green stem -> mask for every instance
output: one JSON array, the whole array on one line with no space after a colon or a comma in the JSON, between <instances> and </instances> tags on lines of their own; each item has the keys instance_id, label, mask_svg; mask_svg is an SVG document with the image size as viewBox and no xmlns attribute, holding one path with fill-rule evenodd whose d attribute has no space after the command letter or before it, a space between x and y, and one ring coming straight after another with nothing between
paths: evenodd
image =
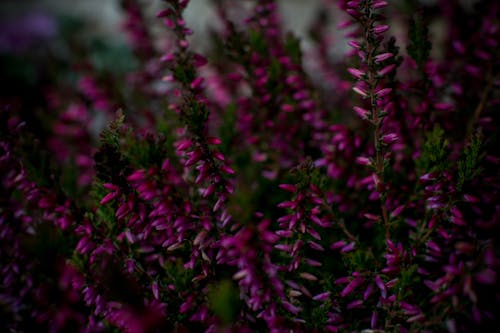
<instances>
[{"instance_id":1,"label":"green stem","mask_svg":"<svg viewBox=\"0 0 500 333\"><path fill-rule=\"evenodd\" d=\"M370 41L375 39L370 29L371 24L369 20L365 23L368 28L366 32L367 38L367 53L368 75L369 94L370 100L372 118L372 122L375 128L374 129L375 161L375 171L378 181L376 185L376 190L381 194L381 210L385 231L386 240L390 238L390 226L386 204L386 195L384 185L384 160L381 142L381 127L383 118L377 109L377 98L375 95L375 91L377 84L377 80L374 59L374 53L376 48Z\"/></svg>"}]
</instances>

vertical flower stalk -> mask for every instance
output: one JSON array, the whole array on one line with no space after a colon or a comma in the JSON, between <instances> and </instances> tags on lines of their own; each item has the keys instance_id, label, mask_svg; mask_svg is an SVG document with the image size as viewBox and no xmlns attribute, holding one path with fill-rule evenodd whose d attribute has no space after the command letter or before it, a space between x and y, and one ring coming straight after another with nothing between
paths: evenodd
<instances>
[{"instance_id":1,"label":"vertical flower stalk","mask_svg":"<svg viewBox=\"0 0 500 333\"><path fill-rule=\"evenodd\" d=\"M179 101L170 104L170 109L176 112L185 126L180 132L183 137L176 143L176 148L179 155L184 158L184 166L190 174L190 169L195 169L197 174L194 180L194 185L202 187L201 193L203 198L214 201L212 216L219 221L215 222L217 228L223 228L230 222L231 218L226 209L225 204L229 196L233 191L233 186L226 177L235 173L222 153L214 147L221 144L221 139L209 136L207 124L209 116L209 107L204 93L205 79L197 74L197 68L206 65L207 61L203 56L192 52L188 49L189 44L187 37L193 33L186 25L182 15L189 1L180 1L168 0L168 7L157 14L158 17L163 19L166 26L173 30L176 42L173 52L165 55L161 58L171 72L167 79L180 83L180 88L174 93L179 97Z\"/></svg>"},{"instance_id":2,"label":"vertical flower stalk","mask_svg":"<svg viewBox=\"0 0 500 333\"><path fill-rule=\"evenodd\" d=\"M386 146L398 141L398 136L394 133L383 133L383 122L390 105L389 95L392 89L383 86L383 77L396 68L394 64L384 66L384 62L394 56L394 54L380 50L380 45L384 38L383 33L390 29L388 25L380 24L381 16L376 10L387 6L387 2L380 0L359 0L347 2L345 11L357 21L361 29L361 42L354 40L350 41L349 45L354 48L361 61L361 68L348 68L348 72L358 80L352 90L368 102L368 107L355 106L354 110L361 118L370 122L374 127L373 136L375 148L375 158L371 159L369 165L374 169L373 178L376 191L380 194L382 218L385 228L386 239L390 239L390 226L386 201L387 186L384 177L384 171L387 161L384 150Z\"/></svg>"},{"instance_id":3,"label":"vertical flower stalk","mask_svg":"<svg viewBox=\"0 0 500 333\"><path fill-rule=\"evenodd\" d=\"M123 28L128 36L130 44L132 47L136 55L142 60L147 60L154 56L155 52L152 39L147 26L139 1L135 0L122 0L121 5L126 15L125 21L123 23Z\"/></svg>"}]
</instances>

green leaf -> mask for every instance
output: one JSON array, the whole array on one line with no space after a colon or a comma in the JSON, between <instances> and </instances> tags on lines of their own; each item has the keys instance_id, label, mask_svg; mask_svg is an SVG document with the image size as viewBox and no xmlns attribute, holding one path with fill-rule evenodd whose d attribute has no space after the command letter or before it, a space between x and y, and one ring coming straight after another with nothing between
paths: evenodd
<instances>
[{"instance_id":1,"label":"green leaf","mask_svg":"<svg viewBox=\"0 0 500 333\"><path fill-rule=\"evenodd\" d=\"M241 302L239 298L239 291L238 289L231 280L223 280L216 285L212 287L208 295L209 299L209 307L225 324L229 324L233 322L236 318L238 314L240 308Z\"/></svg>"},{"instance_id":2,"label":"green leaf","mask_svg":"<svg viewBox=\"0 0 500 333\"><path fill-rule=\"evenodd\" d=\"M409 44L407 48L408 53L415 61L421 70L422 69L429 57L430 52L432 45L429 40L429 36L427 23L422 12L419 10L409 22Z\"/></svg>"},{"instance_id":3,"label":"green leaf","mask_svg":"<svg viewBox=\"0 0 500 333\"><path fill-rule=\"evenodd\" d=\"M266 55L268 47L265 39L263 35L260 31L253 30L249 30L249 43L251 48L257 52L263 55Z\"/></svg>"},{"instance_id":4,"label":"green leaf","mask_svg":"<svg viewBox=\"0 0 500 333\"><path fill-rule=\"evenodd\" d=\"M175 79L179 82L188 85L196 78L196 72L195 68L191 65L183 63L179 63L174 69L173 72Z\"/></svg>"},{"instance_id":5,"label":"green leaf","mask_svg":"<svg viewBox=\"0 0 500 333\"><path fill-rule=\"evenodd\" d=\"M415 290L415 286L420 284L420 278L418 272L418 265L414 264L406 269L402 269L401 275L394 288L399 291L398 297L403 300L407 298L412 295Z\"/></svg>"},{"instance_id":6,"label":"green leaf","mask_svg":"<svg viewBox=\"0 0 500 333\"><path fill-rule=\"evenodd\" d=\"M129 47L125 45L121 45L106 43L101 40L94 40L90 46L90 60L94 68L99 72L103 72L115 74L126 74L138 68L138 63Z\"/></svg>"},{"instance_id":7,"label":"green leaf","mask_svg":"<svg viewBox=\"0 0 500 333\"><path fill-rule=\"evenodd\" d=\"M290 33L288 33L285 40L285 49L293 61L295 63L300 64L302 59L302 52L300 46L300 38L297 37Z\"/></svg>"},{"instance_id":8,"label":"green leaf","mask_svg":"<svg viewBox=\"0 0 500 333\"><path fill-rule=\"evenodd\" d=\"M98 151L94 156L96 174L97 178L105 182L109 182L118 185L125 185L124 175L128 173L129 162L123 155L121 148L121 137L124 129L123 124L125 119L123 114L120 110L117 114L117 119L110 123L106 129L101 134L101 146Z\"/></svg>"},{"instance_id":9,"label":"green leaf","mask_svg":"<svg viewBox=\"0 0 500 333\"><path fill-rule=\"evenodd\" d=\"M472 180L477 177L481 173L483 169L479 165L483 157L481 153L482 144L482 140L480 135L474 135L470 143L465 149L462 158L458 162L458 180L457 187L458 191L462 191L464 185Z\"/></svg>"},{"instance_id":10,"label":"green leaf","mask_svg":"<svg viewBox=\"0 0 500 333\"><path fill-rule=\"evenodd\" d=\"M311 323L316 327L324 327L328 321L329 320L329 316L328 316L332 308L332 305L330 301L328 301L318 306L314 307L311 312L312 321Z\"/></svg>"},{"instance_id":11,"label":"green leaf","mask_svg":"<svg viewBox=\"0 0 500 333\"><path fill-rule=\"evenodd\" d=\"M449 142L444 137L444 131L439 126L435 126L432 132L426 133L426 139L423 145L421 155L416 161L417 168L419 175L431 172L442 171L449 167Z\"/></svg>"}]
</instances>

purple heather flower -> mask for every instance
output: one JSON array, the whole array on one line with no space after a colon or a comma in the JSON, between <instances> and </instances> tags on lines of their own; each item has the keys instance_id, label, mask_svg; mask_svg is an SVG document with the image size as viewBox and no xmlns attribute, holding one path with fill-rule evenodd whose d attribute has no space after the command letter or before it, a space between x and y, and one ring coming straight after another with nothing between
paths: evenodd
<instances>
[{"instance_id":1,"label":"purple heather flower","mask_svg":"<svg viewBox=\"0 0 500 333\"><path fill-rule=\"evenodd\" d=\"M378 25L373 28L373 32L376 34L381 34L387 31L388 29L389 31L389 26L387 25Z\"/></svg>"},{"instance_id":2,"label":"purple heather flower","mask_svg":"<svg viewBox=\"0 0 500 333\"><path fill-rule=\"evenodd\" d=\"M384 67L377 72L377 76L378 75L382 77L393 71L396 67L396 65L395 64L391 64Z\"/></svg>"},{"instance_id":3,"label":"purple heather flower","mask_svg":"<svg viewBox=\"0 0 500 333\"><path fill-rule=\"evenodd\" d=\"M367 119L370 114L370 111L365 109L358 106L354 106L353 108L356 113L363 119Z\"/></svg>"},{"instance_id":4,"label":"purple heather flower","mask_svg":"<svg viewBox=\"0 0 500 333\"><path fill-rule=\"evenodd\" d=\"M367 74L366 73L358 69L354 68L348 68L347 71L356 78L359 79L360 79Z\"/></svg>"},{"instance_id":5,"label":"purple heather flower","mask_svg":"<svg viewBox=\"0 0 500 333\"><path fill-rule=\"evenodd\" d=\"M377 0L372 3L372 8L374 9L378 9L386 7L388 4L388 2L383 0Z\"/></svg>"},{"instance_id":6,"label":"purple heather flower","mask_svg":"<svg viewBox=\"0 0 500 333\"><path fill-rule=\"evenodd\" d=\"M392 90L392 88L384 88L377 90L375 93L375 95L379 98L381 98L389 94Z\"/></svg>"},{"instance_id":7,"label":"purple heather flower","mask_svg":"<svg viewBox=\"0 0 500 333\"><path fill-rule=\"evenodd\" d=\"M382 142L385 144L392 144L399 141L399 136L395 133L387 133L389 134L384 134L382 137Z\"/></svg>"},{"instance_id":8,"label":"purple heather flower","mask_svg":"<svg viewBox=\"0 0 500 333\"><path fill-rule=\"evenodd\" d=\"M394 55L391 53L382 53L375 56L375 62L377 63L382 62L388 59L393 57Z\"/></svg>"},{"instance_id":9,"label":"purple heather flower","mask_svg":"<svg viewBox=\"0 0 500 333\"><path fill-rule=\"evenodd\" d=\"M363 97L363 98L367 98L368 96L368 94L366 90L358 86L356 86L352 88L354 92L355 92Z\"/></svg>"}]
</instances>

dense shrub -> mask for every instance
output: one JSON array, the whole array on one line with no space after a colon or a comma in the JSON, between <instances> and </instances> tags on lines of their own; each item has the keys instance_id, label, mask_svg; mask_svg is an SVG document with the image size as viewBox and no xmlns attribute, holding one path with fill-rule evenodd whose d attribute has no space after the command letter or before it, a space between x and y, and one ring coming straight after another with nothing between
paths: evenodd
<instances>
[{"instance_id":1,"label":"dense shrub","mask_svg":"<svg viewBox=\"0 0 500 333\"><path fill-rule=\"evenodd\" d=\"M126 20L123 28L130 42L127 48L82 40L76 24L60 22L59 30L29 30L24 43L38 48L6 48L1 55L2 72L0 150L0 326L12 332L484 332L498 326L500 293L499 98L499 1L480 1L470 8L455 0L422 4L412 0L390 3L382 0L324 1L305 42L284 30L276 1L213 1L216 14L208 50L190 45L191 31L182 16L188 0L166 0L155 21L163 23L164 33L154 33L141 1L122 0ZM332 27L343 30L346 39L332 40ZM441 26L443 39L433 38Z\"/></svg>"}]
</instances>

